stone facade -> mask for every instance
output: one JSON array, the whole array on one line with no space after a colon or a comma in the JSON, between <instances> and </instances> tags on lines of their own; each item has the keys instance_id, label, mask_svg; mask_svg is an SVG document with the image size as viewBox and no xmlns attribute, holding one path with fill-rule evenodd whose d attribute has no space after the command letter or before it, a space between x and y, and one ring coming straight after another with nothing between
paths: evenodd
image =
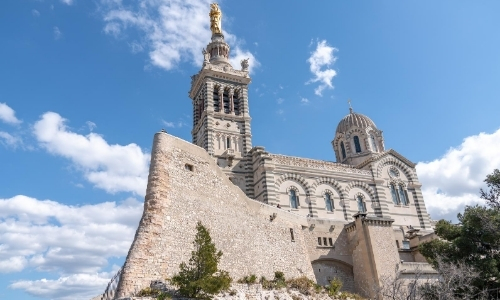
<instances>
[{"instance_id":1,"label":"stone facade","mask_svg":"<svg viewBox=\"0 0 500 300\"><path fill-rule=\"evenodd\" d=\"M204 149L164 133L157 133L154 139L150 172L143 216L125 263L119 284L117 296L122 297L128 296L149 285L151 281L170 277L178 271L180 262L189 260L196 224L199 220L208 228L216 245L224 254L219 267L228 271L233 278L239 278L252 274L272 278L276 270L282 271L289 277L307 276L313 279L314 275L308 255L306 239L302 227L308 227L307 219L250 199L237 187L231 183L213 159ZM275 214L276 218L271 221L269 217Z\"/></svg>"},{"instance_id":2,"label":"stone facade","mask_svg":"<svg viewBox=\"0 0 500 300\"><path fill-rule=\"evenodd\" d=\"M242 70L235 70L228 61L229 49L222 34L213 34L211 42L204 51L205 60L199 73L192 77L190 96L193 106L193 141L189 143L163 132L155 134L143 216L122 271L117 293L118 297L130 296L150 284L151 280L162 280L176 273L181 262L189 260L196 224L199 220L209 229L217 248L224 252L220 265L235 279L251 274L272 278L275 271L283 271L287 277L307 276L323 286L335 277L341 279L346 289L372 298L381 278L394 275L399 264L420 264L426 268L425 260L418 252L418 243L432 238L433 229L425 205L414 164L396 151L385 149L383 134L371 119L352 110L339 122L332 143L337 163L268 153L263 146L252 147L248 91L249 78L247 60L242 61Z\"/></svg>"}]
</instances>

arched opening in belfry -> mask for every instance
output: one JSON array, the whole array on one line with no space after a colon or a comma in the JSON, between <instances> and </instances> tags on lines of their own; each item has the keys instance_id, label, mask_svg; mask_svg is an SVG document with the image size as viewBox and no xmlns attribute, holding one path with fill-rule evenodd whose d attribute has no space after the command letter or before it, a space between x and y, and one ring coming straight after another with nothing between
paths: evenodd
<instances>
[{"instance_id":1,"label":"arched opening in belfry","mask_svg":"<svg viewBox=\"0 0 500 300\"><path fill-rule=\"evenodd\" d=\"M234 91L233 99L234 111L235 115L239 115L240 113L240 94L239 90L235 90L237 91Z\"/></svg>"},{"instance_id":2,"label":"arched opening in belfry","mask_svg":"<svg viewBox=\"0 0 500 300\"><path fill-rule=\"evenodd\" d=\"M215 113L220 111L220 100L218 92L218 88L220 88L216 86L215 88L214 86L213 97L213 103Z\"/></svg>"},{"instance_id":3,"label":"arched opening in belfry","mask_svg":"<svg viewBox=\"0 0 500 300\"><path fill-rule=\"evenodd\" d=\"M224 89L223 94L223 109L224 113L230 113L230 102L229 93L228 89Z\"/></svg>"}]
</instances>

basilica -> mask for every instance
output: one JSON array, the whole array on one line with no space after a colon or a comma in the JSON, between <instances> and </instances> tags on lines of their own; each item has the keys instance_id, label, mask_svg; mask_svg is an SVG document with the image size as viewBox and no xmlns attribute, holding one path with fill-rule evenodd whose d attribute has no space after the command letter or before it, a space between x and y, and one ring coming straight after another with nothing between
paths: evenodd
<instances>
[{"instance_id":1,"label":"basilica","mask_svg":"<svg viewBox=\"0 0 500 300\"><path fill-rule=\"evenodd\" d=\"M189 260L196 223L200 221L207 226L216 245L224 253L220 265L235 279L252 274L272 278L275 271L283 271L288 278L307 276L323 286L335 277L342 280L344 289L371 297L384 278L396 276L398 270L406 276L419 272L432 276L436 273L418 251L419 243L434 238L433 227L422 194L414 163L392 149L385 149L383 133L369 117L350 109L346 116L339 121L331 145L337 161L333 162L269 153L263 146L252 146L249 88L249 60L241 60L241 69L229 64L230 46L226 43L220 24L222 13L216 4L212 4L210 15L212 38L203 52L204 60L200 71L191 78L190 96L193 116L192 142L185 141L162 131L155 134L143 215L120 276L116 297L128 297L156 280L163 280L178 272L180 262Z\"/></svg>"}]
</instances>

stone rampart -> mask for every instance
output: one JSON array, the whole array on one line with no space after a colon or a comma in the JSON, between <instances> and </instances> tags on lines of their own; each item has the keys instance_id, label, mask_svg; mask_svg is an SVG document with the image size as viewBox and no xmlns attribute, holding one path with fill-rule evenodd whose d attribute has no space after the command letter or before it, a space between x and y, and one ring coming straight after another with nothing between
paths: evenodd
<instances>
[{"instance_id":1,"label":"stone rampart","mask_svg":"<svg viewBox=\"0 0 500 300\"><path fill-rule=\"evenodd\" d=\"M272 278L275 271L283 271L288 278L304 276L315 279L308 254L305 235L302 231L303 226L307 226L307 219L266 205L250 199L224 175L211 156L202 148L164 133L157 133L154 139L148 184L144 206L144 212L125 263L117 293L117 297L126 297L148 286L152 280L161 280L173 276L179 269L179 263L183 261L187 262L193 249L196 222L201 221L209 230L217 248L223 251L220 268L229 272L234 280L250 274Z\"/></svg>"}]
</instances>

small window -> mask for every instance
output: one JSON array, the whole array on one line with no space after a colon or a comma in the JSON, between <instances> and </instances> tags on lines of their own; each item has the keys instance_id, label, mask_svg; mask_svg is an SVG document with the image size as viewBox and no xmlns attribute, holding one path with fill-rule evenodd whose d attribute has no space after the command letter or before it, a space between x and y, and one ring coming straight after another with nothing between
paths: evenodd
<instances>
[{"instance_id":1,"label":"small window","mask_svg":"<svg viewBox=\"0 0 500 300\"><path fill-rule=\"evenodd\" d=\"M293 228L290 228L291 240L292 242L296 241L294 239L294 235Z\"/></svg>"},{"instance_id":2,"label":"small window","mask_svg":"<svg viewBox=\"0 0 500 300\"><path fill-rule=\"evenodd\" d=\"M361 152L361 148L359 138L358 136L354 136L353 140L354 140L355 147L356 153L360 153Z\"/></svg>"},{"instance_id":3,"label":"small window","mask_svg":"<svg viewBox=\"0 0 500 300\"><path fill-rule=\"evenodd\" d=\"M397 194L394 184L390 184L390 189L392 197L393 202L397 205L400 204L400 200L398 196L398 192Z\"/></svg>"},{"instance_id":4,"label":"small window","mask_svg":"<svg viewBox=\"0 0 500 300\"><path fill-rule=\"evenodd\" d=\"M333 202L331 198L331 195L328 193L326 193L325 196L325 203L327 211L332 212L334 207L333 206Z\"/></svg>"},{"instance_id":5,"label":"small window","mask_svg":"<svg viewBox=\"0 0 500 300\"><path fill-rule=\"evenodd\" d=\"M323 242L324 246L325 246L329 245L327 243L327 239L325 236L323 239L324 244Z\"/></svg>"},{"instance_id":6,"label":"small window","mask_svg":"<svg viewBox=\"0 0 500 300\"><path fill-rule=\"evenodd\" d=\"M402 241L402 249L409 250L410 248L410 242L408 241Z\"/></svg>"},{"instance_id":7,"label":"small window","mask_svg":"<svg viewBox=\"0 0 500 300\"><path fill-rule=\"evenodd\" d=\"M361 196L357 196L357 200L358 212L362 212L362 213L366 212L366 206L364 202L362 197Z\"/></svg>"},{"instance_id":8,"label":"small window","mask_svg":"<svg viewBox=\"0 0 500 300\"><path fill-rule=\"evenodd\" d=\"M227 137L226 140L226 148L229 149L231 148L231 144L230 137Z\"/></svg>"},{"instance_id":9,"label":"small window","mask_svg":"<svg viewBox=\"0 0 500 300\"><path fill-rule=\"evenodd\" d=\"M332 246L333 246L333 243L332 238L328 238L329 242L329 245Z\"/></svg>"},{"instance_id":10,"label":"small window","mask_svg":"<svg viewBox=\"0 0 500 300\"><path fill-rule=\"evenodd\" d=\"M340 145L341 146L342 158L344 159L346 158L346 154L345 147L343 141L342 141Z\"/></svg>"},{"instance_id":11,"label":"small window","mask_svg":"<svg viewBox=\"0 0 500 300\"><path fill-rule=\"evenodd\" d=\"M402 185L400 185L398 186L399 192L399 197L403 205L407 205L407 201L405 195Z\"/></svg>"},{"instance_id":12,"label":"small window","mask_svg":"<svg viewBox=\"0 0 500 300\"><path fill-rule=\"evenodd\" d=\"M399 242L400 241L396 240L396 245L398 250L400 247Z\"/></svg>"},{"instance_id":13,"label":"small window","mask_svg":"<svg viewBox=\"0 0 500 300\"><path fill-rule=\"evenodd\" d=\"M296 209L298 208L298 197L295 190L291 189L289 193L290 203L291 208Z\"/></svg>"},{"instance_id":14,"label":"small window","mask_svg":"<svg viewBox=\"0 0 500 300\"><path fill-rule=\"evenodd\" d=\"M193 171L193 165L187 164L185 164L185 169L189 171Z\"/></svg>"},{"instance_id":15,"label":"small window","mask_svg":"<svg viewBox=\"0 0 500 300\"><path fill-rule=\"evenodd\" d=\"M318 245L322 246L320 245L322 245L321 241L321 237L318 237Z\"/></svg>"}]
</instances>

